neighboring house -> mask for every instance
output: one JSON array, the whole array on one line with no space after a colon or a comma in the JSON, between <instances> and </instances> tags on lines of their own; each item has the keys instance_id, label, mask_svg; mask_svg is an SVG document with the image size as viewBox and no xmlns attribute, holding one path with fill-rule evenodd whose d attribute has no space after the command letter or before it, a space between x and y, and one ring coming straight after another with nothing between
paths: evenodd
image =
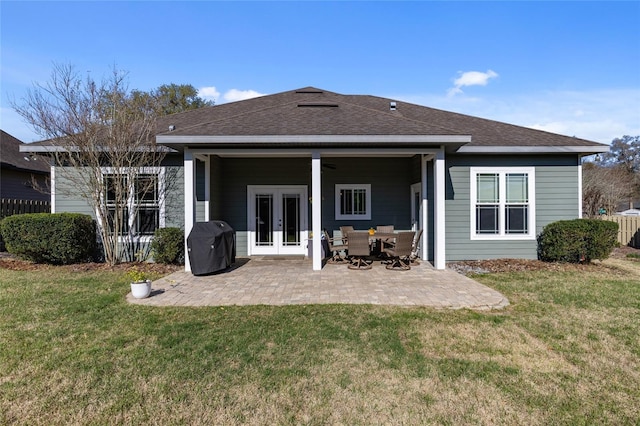
<instances>
[{"instance_id":1,"label":"neighboring house","mask_svg":"<svg viewBox=\"0 0 640 426\"><path fill-rule=\"evenodd\" d=\"M182 226L188 235L194 222L215 219L227 221L236 231L238 255L306 255L309 235L321 235L322 229L337 230L342 224L365 230L378 225L394 225L396 229L423 228L421 259L431 261L437 269L444 269L446 261L497 258L536 258L536 236L549 222L581 216L581 156L608 151L607 145L384 98L364 95L343 95L311 87L191 111L160 118L156 141L176 151L166 158L166 166L178 169L180 184L167 193L172 199L159 205L159 226ZM55 200L56 211L82 211L79 201L67 196ZM313 240L313 270L322 269L320 239ZM32 152L47 151L47 147L29 144ZM56 188L66 183L53 180Z\"/></svg>"},{"instance_id":2,"label":"neighboring house","mask_svg":"<svg viewBox=\"0 0 640 426\"><path fill-rule=\"evenodd\" d=\"M620 212L616 212L615 215L628 216L640 216L640 209L628 209Z\"/></svg>"},{"instance_id":3,"label":"neighboring house","mask_svg":"<svg viewBox=\"0 0 640 426\"><path fill-rule=\"evenodd\" d=\"M46 159L39 156L31 155L25 152L20 152L20 146L25 145L21 141L4 131L0 130L0 198L7 199L49 201L50 197L47 189L50 172L50 166Z\"/></svg>"}]
</instances>

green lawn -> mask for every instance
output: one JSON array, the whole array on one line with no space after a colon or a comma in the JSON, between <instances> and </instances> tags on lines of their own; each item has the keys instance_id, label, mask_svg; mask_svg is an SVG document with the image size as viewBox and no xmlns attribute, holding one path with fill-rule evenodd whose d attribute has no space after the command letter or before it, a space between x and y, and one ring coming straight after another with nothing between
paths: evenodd
<instances>
[{"instance_id":1,"label":"green lawn","mask_svg":"<svg viewBox=\"0 0 640 426\"><path fill-rule=\"evenodd\" d=\"M640 263L628 258L580 272L536 272L482 275L475 278L507 295L512 306L499 312L448 311L420 308L326 305L275 307L154 308L127 304L128 282L114 273L67 272L61 268L22 272L0 269L0 424L102 424L113 423L208 424L600 424L640 424Z\"/></svg>"}]
</instances>

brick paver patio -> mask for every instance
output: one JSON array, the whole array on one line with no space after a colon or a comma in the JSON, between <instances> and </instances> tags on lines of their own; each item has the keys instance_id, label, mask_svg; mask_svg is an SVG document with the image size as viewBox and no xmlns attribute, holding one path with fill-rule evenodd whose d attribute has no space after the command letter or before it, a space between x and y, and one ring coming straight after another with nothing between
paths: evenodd
<instances>
[{"instance_id":1,"label":"brick paver patio","mask_svg":"<svg viewBox=\"0 0 640 426\"><path fill-rule=\"evenodd\" d=\"M215 306L238 305L341 304L366 304L412 306L424 306L455 309L466 308L483 310L504 308L510 303L502 294L456 272L449 270L440 271L433 269L429 263L412 266L410 271L389 271L377 261L371 270L349 270L346 265L325 265L321 271L313 271L309 260L250 258L240 258L229 270L206 276L194 276L189 272L179 271L153 282L151 297L144 299L135 299L129 294L126 299L131 303L153 306Z\"/></svg>"}]
</instances>

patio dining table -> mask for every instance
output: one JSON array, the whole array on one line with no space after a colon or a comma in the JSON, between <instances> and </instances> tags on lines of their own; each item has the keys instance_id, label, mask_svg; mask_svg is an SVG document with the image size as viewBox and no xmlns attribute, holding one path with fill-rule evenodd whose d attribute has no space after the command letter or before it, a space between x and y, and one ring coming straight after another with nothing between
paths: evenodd
<instances>
[{"instance_id":1,"label":"patio dining table","mask_svg":"<svg viewBox=\"0 0 640 426\"><path fill-rule=\"evenodd\" d=\"M398 232L376 232L372 234L370 232L369 237L370 244L374 244L378 247L375 251L382 253L382 241L385 240L393 240L394 242L398 235ZM372 253L374 250L372 248Z\"/></svg>"}]
</instances>

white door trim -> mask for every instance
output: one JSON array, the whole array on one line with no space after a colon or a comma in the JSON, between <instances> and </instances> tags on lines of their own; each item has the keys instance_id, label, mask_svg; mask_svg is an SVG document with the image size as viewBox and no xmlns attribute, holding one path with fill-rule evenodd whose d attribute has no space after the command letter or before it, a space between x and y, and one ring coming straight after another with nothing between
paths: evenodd
<instances>
[{"instance_id":1,"label":"white door trim","mask_svg":"<svg viewBox=\"0 0 640 426\"><path fill-rule=\"evenodd\" d=\"M249 256L254 255L304 255L307 253L305 240L306 241L308 237L308 189L306 185L247 185L247 226L248 238L247 251ZM299 234L300 246L286 246L282 244L282 231L278 229L278 222L281 222L281 209L280 205L281 197L288 191L300 195L300 227ZM259 193L274 194L274 221L273 225L274 233L274 237L273 246L261 247L256 245L255 196Z\"/></svg>"}]
</instances>

